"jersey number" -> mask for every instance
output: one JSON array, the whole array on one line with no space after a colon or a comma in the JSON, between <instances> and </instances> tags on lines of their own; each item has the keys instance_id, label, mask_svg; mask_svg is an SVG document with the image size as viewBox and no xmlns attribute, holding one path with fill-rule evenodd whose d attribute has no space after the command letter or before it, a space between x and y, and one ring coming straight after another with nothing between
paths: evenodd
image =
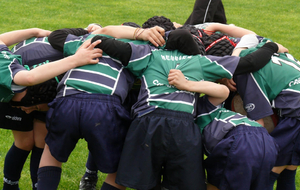
<instances>
[{"instance_id":1,"label":"jersey number","mask_svg":"<svg viewBox=\"0 0 300 190\"><path fill-rule=\"evenodd\" d=\"M283 59L275 55L271 56L273 57L271 58L273 63L281 66L283 62L284 64L285 62L285 64L290 66L299 71L300 71L300 62L291 55L292 54L285 53L286 57L289 59L294 61L294 62Z\"/></svg>"}]
</instances>

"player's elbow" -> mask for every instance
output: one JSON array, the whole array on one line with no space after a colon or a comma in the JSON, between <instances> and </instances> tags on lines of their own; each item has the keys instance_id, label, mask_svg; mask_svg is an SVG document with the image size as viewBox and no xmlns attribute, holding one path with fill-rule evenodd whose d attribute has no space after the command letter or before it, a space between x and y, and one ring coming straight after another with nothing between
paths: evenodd
<instances>
[{"instance_id":1,"label":"player's elbow","mask_svg":"<svg viewBox=\"0 0 300 190\"><path fill-rule=\"evenodd\" d=\"M229 88L225 85L222 85L220 91L220 92L221 97L219 97L225 100L228 98L230 92Z\"/></svg>"},{"instance_id":2,"label":"player's elbow","mask_svg":"<svg viewBox=\"0 0 300 190\"><path fill-rule=\"evenodd\" d=\"M36 80L34 75L32 75L29 71L28 73L24 78L23 82L21 83L24 83L20 85L27 86L32 86L36 84Z\"/></svg>"},{"instance_id":3,"label":"player's elbow","mask_svg":"<svg viewBox=\"0 0 300 190\"><path fill-rule=\"evenodd\" d=\"M26 77L26 79L25 80L27 85L25 86L32 86L36 84L36 80L34 75L30 74Z\"/></svg>"},{"instance_id":4,"label":"player's elbow","mask_svg":"<svg viewBox=\"0 0 300 190\"><path fill-rule=\"evenodd\" d=\"M13 80L15 84L22 86L31 86L36 84L36 79L35 74L34 76L31 72L27 71L21 71L19 72L15 75Z\"/></svg>"}]
</instances>

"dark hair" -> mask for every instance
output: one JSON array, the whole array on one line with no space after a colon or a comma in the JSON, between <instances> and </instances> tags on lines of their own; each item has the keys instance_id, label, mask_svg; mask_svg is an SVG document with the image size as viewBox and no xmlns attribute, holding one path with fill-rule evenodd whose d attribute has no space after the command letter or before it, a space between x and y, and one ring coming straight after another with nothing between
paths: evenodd
<instances>
[{"instance_id":1,"label":"dark hair","mask_svg":"<svg viewBox=\"0 0 300 190\"><path fill-rule=\"evenodd\" d=\"M187 30L192 34L198 37L202 40L202 38L206 38L209 36L201 29L199 29L192 25L186 24L188 25L183 25L183 26L176 28L179 29L185 29Z\"/></svg>"},{"instance_id":2,"label":"dark hair","mask_svg":"<svg viewBox=\"0 0 300 190\"><path fill-rule=\"evenodd\" d=\"M133 22L125 22L121 25L128 26L129 26L137 28L141 28L141 26Z\"/></svg>"},{"instance_id":3,"label":"dark hair","mask_svg":"<svg viewBox=\"0 0 300 190\"><path fill-rule=\"evenodd\" d=\"M174 30L176 29L173 23L172 21L171 23L171 20L163 16L154 16L150 18L144 23L143 22L142 28L150 28L155 26L159 26L165 29L165 31Z\"/></svg>"},{"instance_id":4,"label":"dark hair","mask_svg":"<svg viewBox=\"0 0 300 190\"><path fill-rule=\"evenodd\" d=\"M10 101L11 106L23 106L27 107L39 104L48 103L50 103L56 97L57 91L57 86L59 82L63 77L65 73L62 74L45 82L36 85L30 86L27 87L27 91L25 96L22 98L20 102L18 101ZM41 64L33 66L29 68L32 69L45 63Z\"/></svg>"},{"instance_id":5,"label":"dark hair","mask_svg":"<svg viewBox=\"0 0 300 190\"><path fill-rule=\"evenodd\" d=\"M225 34L221 33L214 33L211 35L210 36L203 31L205 30L199 29L191 25L182 25L184 26L178 28L186 29L190 31L190 33L196 36L201 39L202 43L204 44L205 48L206 55L211 55L220 56L231 55L232 52L236 44L231 40Z\"/></svg>"},{"instance_id":6,"label":"dark hair","mask_svg":"<svg viewBox=\"0 0 300 190\"><path fill-rule=\"evenodd\" d=\"M182 26L177 28L176 30L185 29L183 30L188 30L192 36L198 47L198 49L199 49L201 53L199 54L204 55L206 54L205 49L205 47L202 39L203 37L203 35L208 35L204 33L201 29L197 29L197 28L191 25L184 25Z\"/></svg>"}]
</instances>

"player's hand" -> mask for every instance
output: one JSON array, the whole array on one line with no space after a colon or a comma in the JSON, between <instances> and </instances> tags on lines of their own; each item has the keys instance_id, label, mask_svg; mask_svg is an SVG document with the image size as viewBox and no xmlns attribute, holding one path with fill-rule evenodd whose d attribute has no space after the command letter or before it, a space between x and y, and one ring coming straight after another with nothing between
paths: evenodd
<instances>
[{"instance_id":1,"label":"player's hand","mask_svg":"<svg viewBox=\"0 0 300 190\"><path fill-rule=\"evenodd\" d=\"M90 64L97 64L99 61L98 57L102 57L102 55L103 51L101 49L97 48L94 47L100 43L101 43L101 40L98 40L92 43L90 38L89 40L85 41L78 49L75 55L76 56L77 56L78 61L77 66L80 66Z\"/></svg>"},{"instance_id":2,"label":"player's hand","mask_svg":"<svg viewBox=\"0 0 300 190\"><path fill-rule=\"evenodd\" d=\"M278 53L287 53L290 51L282 45L276 42L273 42L277 44L278 48L277 54ZM271 42L272 41L268 40L267 43Z\"/></svg>"},{"instance_id":3,"label":"player's hand","mask_svg":"<svg viewBox=\"0 0 300 190\"><path fill-rule=\"evenodd\" d=\"M227 86L230 90L231 91L235 92L237 90L236 87L236 83L232 80L234 79L230 79L225 78L221 79L220 79L216 82L223 84Z\"/></svg>"},{"instance_id":4,"label":"player's hand","mask_svg":"<svg viewBox=\"0 0 300 190\"><path fill-rule=\"evenodd\" d=\"M33 36L38 37L46 37L50 35L51 31L38 28L34 28L35 35Z\"/></svg>"},{"instance_id":5,"label":"player's hand","mask_svg":"<svg viewBox=\"0 0 300 190\"><path fill-rule=\"evenodd\" d=\"M173 22L174 27L177 28L184 26L176 22Z\"/></svg>"},{"instance_id":6,"label":"player's hand","mask_svg":"<svg viewBox=\"0 0 300 190\"><path fill-rule=\"evenodd\" d=\"M278 48L278 52L276 53L287 53L290 51L282 45L278 43L274 42L277 44Z\"/></svg>"},{"instance_id":7,"label":"player's hand","mask_svg":"<svg viewBox=\"0 0 300 190\"><path fill-rule=\"evenodd\" d=\"M99 25L94 23L90 24L89 24L87 28L84 28L90 33L91 33L97 30L103 28Z\"/></svg>"},{"instance_id":8,"label":"player's hand","mask_svg":"<svg viewBox=\"0 0 300 190\"><path fill-rule=\"evenodd\" d=\"M182 90L186 90L186 89L188 82L188 81L180 70L175 69L171 69L169 73L168 78L169 84L175 86L177 89Z\"/></svg>"},{"instance_id":9,"label":"player's hand","mask_svg":"<svg viewBox=\"0 0 300 190\"><path fill-rule=\"evenodd\" d=\"M165 43L164 37L165 33L165 31L162 27L156 26L153 27L148 29L142 29L137 33L141 33L140 34L137 39L146 41L150 41L153 45L157 47L159 46L163 46Z\"/></svg>"}]
</instances>

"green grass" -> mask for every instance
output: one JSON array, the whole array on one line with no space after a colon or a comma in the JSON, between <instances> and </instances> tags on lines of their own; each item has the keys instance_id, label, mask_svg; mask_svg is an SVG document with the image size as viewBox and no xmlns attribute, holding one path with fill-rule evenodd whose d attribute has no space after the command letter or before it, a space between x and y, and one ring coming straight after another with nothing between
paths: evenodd
<instances>
[{"instance_id":1,"label":"green grass","mask_svg":"<svg viewBox=\"0 0 300 190\"><path fill-rule=\"evenodd\" d=\"M85 27L90 23L99 23L104 26L115 24L119 24L129 21L141 24L149 18L155 15L163 15L179 23L184 23L193 9L194 0L153 0L149 1L127 0L111 0L107 1L91 0L87 1L75 0L11 0L0 2L1 19L0 26L0 33L7 32L13 30L35 27L52 30L68 27ZM295 57L299 59L298 43L300 40L299 30L300 12L297 11L300 4L299 0L289 0L285 1L273 0L223 0L224 5L228 22L254 31L258 34L270 38L279 43L284 44ZM69 190L78 189L78 183L85 170L85 164L88 153L85 142L81 139L76 148L71 155L67 163L63 165L63 170L62 177L59 189L64 190ZM0 178L3 178L3 165L5 156L13 141L13 138L10 131L4 130L0 130ZM22 173L20 184L21 189L26 190L30 189L29 161L27 161ZM101 174L98 184L98 189L105 178L105 174ZM298 169L297 178L297 189L300 189L300 175Z\"/></svg>"}]
</instances>

